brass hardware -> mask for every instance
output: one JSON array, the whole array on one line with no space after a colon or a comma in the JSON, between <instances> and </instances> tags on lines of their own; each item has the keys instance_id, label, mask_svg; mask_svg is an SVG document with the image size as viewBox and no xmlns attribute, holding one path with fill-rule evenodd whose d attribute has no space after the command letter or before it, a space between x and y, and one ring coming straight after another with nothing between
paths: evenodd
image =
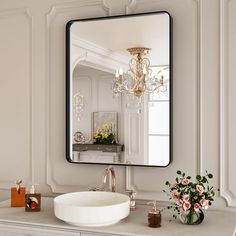
<instances>
[{"instance_id":1,"label":"brass hardware","mask_svg":"<svg viewBox=\"0 0 236 236\"><path fill-rule=\"evenodd\" d=\"M149 52L151 49L152 48L140 47L131 47L133 48L128 48L127 51L132 55L137 55L135 54L140 55L141 55L141 56L149 54Z\"/></svg>"},{"instance_id":2,"label":"brass hardware","mask_svg":"<svg viewBox=\"0 0 236 236\"><path fill-rule=\"evenodd\" d=\"M116 190L116 184L115 171L113 167L111 166L109 166L105 168L103 172L102 179L102 186L100 188L94 187L90 188L89 191L106 191L106 188L107 182L108 180L111 185L109 188L109 191L115 192Z\"/></svg>"},{"instance_id":3,"label":"brass hardware","mask_svg":"<svg viewBox=\"0 0 236 236\"><path fill-rule=\"evenodd\" d=\"M109 174L111 174L111 191L114 192L115 192L116 188L116 184L115 171L113 167L112 166L108 166L108 167L104 169L103 176L103 188L104 190L107 183L107 179Z\"/></svg>"},{"instance_id":4,"label":"brass hardware","mask_svg":"<svg viewBox=\"0 0 236 236\"><path fill-rule=\"evenodd\" d=\"M92 187L88 190L91 191L100 191L100 188L94 187Z\"/></svg>"}]
</instances>

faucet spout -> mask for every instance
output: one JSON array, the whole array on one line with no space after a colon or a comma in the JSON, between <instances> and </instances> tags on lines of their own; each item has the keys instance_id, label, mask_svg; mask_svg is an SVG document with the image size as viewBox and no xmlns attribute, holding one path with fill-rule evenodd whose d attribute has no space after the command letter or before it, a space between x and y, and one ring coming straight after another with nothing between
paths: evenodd
<instances>
[{"instance_id":1,"label":"faucet spout","mask_svg":"<svg viewBox=\"0 0 236 236\"><path fill-rule=\"evenodd\" d=\"M107 184L108 176L109 176L110 180L109 178L111 187L110 189L113 193L114 192L116 191L116 182L115 171L113 167L111 166L109 166L105 168L103 174L103 187L104 189Z\"/></svg>"}]
</instances>

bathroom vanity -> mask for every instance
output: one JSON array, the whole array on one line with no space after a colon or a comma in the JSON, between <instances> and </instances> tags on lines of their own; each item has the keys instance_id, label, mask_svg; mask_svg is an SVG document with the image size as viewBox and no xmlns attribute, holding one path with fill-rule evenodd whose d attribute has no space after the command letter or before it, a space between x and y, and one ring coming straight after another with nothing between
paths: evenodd
<instances>
[{"instance_id":1,"label":"bathroom vanity","mask_svg":"<svg viewBox=\"0 0 236 236\"><path fill-rule=\"evenodd\" d=\"M10 208L10 201L4 201L0 203L0 236L41 236L45 235L50 236L96 236L116 236L129 235L146 236L150 235L171 236L190 236L206 235L209 236L231 236L235 235L236 219L236 215L235 213L215 211L210 210L205 212L205 218L202 224L195 226L184 225L177 220L169 221L171 218L171 211L165 211L162 215L162 228L151 228L147 226L147 220L148 206L144 205L138 205L136 211L131 211L130 215L125 219L114 225L103 227L89 227L91 228L71 226L59 220L54 216L53 209L53 198L48 198L44 197L42 200L42 208L41 212L34 212L30 213L24 211L24 208Z\"/></svg>"}]
</instances>

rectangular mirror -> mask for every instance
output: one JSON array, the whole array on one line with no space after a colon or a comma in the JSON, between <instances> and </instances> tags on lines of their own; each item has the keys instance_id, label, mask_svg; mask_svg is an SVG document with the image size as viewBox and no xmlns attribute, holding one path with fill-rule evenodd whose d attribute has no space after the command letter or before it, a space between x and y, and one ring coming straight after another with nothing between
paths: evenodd
<instances>
[{"instance_id":1,"label":"rectangular mirror","mask_svg":"<svg viewBox=\"0 0 236 236\"><path fill-rule=\"evenodd\" d=\"M66 28L66 159L72 163L88 163L122 165L149 166L155 166L164 167L168 166L172 158L171 150L172 142L171 132L172 127L171 122L172 98L171 81L172 62L171 53L171 16L166 12L151 13L88 19L73 20L68 22Z\"/></svg>"}]
</instances>

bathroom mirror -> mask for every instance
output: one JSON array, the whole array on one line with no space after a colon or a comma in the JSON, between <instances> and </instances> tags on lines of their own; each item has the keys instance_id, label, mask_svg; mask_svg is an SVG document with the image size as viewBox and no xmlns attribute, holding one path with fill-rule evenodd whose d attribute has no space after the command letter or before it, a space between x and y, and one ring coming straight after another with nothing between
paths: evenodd
<instances>
[{"instance_id":1,"label":"bathroom mirror","mask_svg":"<svg viewBox=\"0 0 236 236\"><path fill-rule=\"evenodd\" d=\"M171 151L172 143L172 128L171 119L172 103L172 85L171 18L168 12L149 13L88 19L82 19L69 21L66 26L66 159L72 163L87 163L121 165L150 166L166 167L170 164L172 157Z\"/></svg>"}]
</instances>

